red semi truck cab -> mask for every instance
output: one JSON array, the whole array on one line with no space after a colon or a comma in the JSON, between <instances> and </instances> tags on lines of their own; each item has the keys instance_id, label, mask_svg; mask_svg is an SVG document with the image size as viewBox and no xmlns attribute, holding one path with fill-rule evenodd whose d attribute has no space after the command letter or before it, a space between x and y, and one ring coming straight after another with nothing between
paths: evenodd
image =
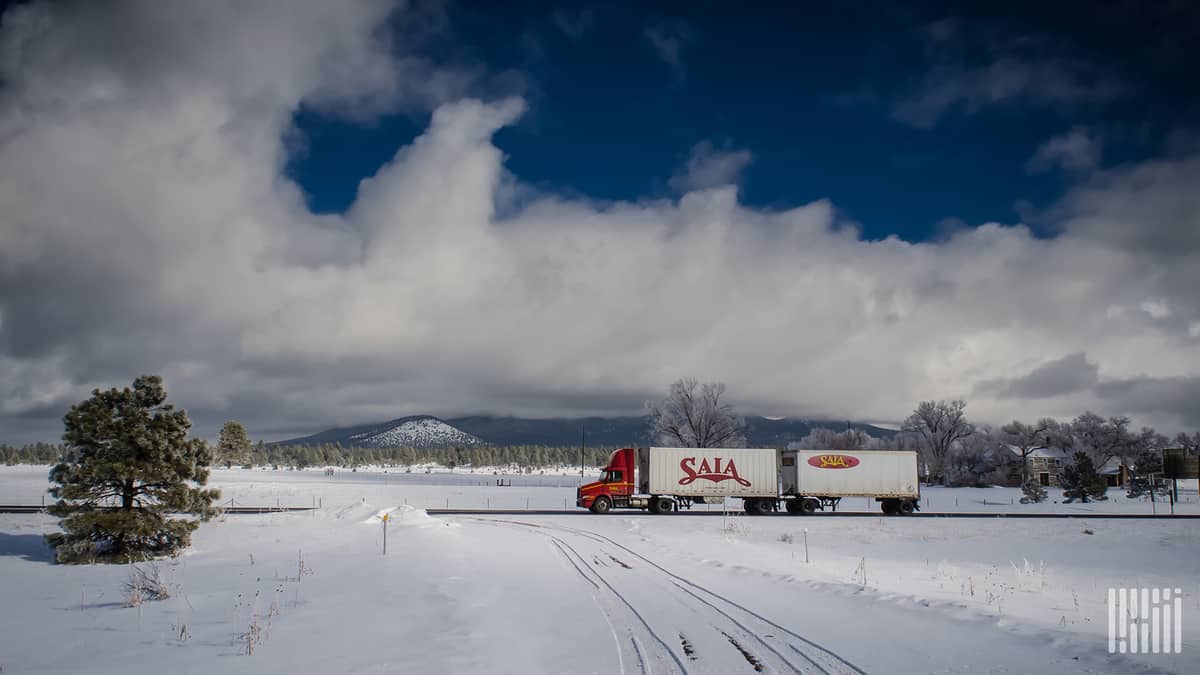
<instances>
[{"instance_id":1,"label":"red semi truck cab","mask_svg":"<svg viewBox=\"0 0 1200 675\"><path fill-rule=\"evenodd\" d=\"M629 498L634 494L635 480L636 450L632 448L623 448L613 452L601 475L600 480L582 485L577 492L577 506L587 508L597 513L606 512L614 506L628 506Z\"/></svg>"}]
</instances>

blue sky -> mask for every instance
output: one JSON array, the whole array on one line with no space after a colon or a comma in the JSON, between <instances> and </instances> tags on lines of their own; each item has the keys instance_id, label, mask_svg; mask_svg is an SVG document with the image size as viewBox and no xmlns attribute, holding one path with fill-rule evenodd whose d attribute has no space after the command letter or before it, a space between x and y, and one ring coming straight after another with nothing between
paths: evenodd
<instances>
[{"instance_id":1,"label":"blue sky","mask_svg":"<svg viewBox=\"0 0 1200 675\"><path fill-rule=\"evenodd\" d=\"M498 133L494 142L508 155L507 166L521 180L548 191L574 193L605 201L673 197L670 179L697 142L708 141L717 149L748 150L753 158L740 177L743 203L776 210L828 198L871 239L894 234L914 242L941 235L949 218L974 226L987 222L1039 224L1035 210L1057 199L1079 174L1054 167L1031 168L1030 160L1047 140L1081 127L1104 142L1098 162L1110 166L1158 154L1169 135L1186 130L1199 113L1193 83L1200 69L1178 51L1187 33L1159 38L1159 47L1145 46L1166 18L1065 3L1051 12L1036 3L1003 4L1004 12L925 3L910 6L876 3L837 6L708 3L579 4L527 3L450 3L443 8L444 34L422 44L427 54L492 73L489 91L522 94L531 110L519 123ZM424 129L429 115L416 112L388 115L365 124L304 110L295 119L307 147L288 166L317 212L342 212L353 200L357 185ZM998 61L1007 61L1034 78L1062 77L1042 92L1031 82L983 102L969 101L963 91L926 120L905 119L900 107L938 85L939 76L960 73L967 82Z\"/></svg>"}]
</instances>

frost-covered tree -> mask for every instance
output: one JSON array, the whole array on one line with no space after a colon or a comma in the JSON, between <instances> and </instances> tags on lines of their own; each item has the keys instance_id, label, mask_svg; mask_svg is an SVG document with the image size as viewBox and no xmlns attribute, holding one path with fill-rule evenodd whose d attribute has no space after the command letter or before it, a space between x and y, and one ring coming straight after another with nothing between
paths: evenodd
<instances>
[{"instance_id":1,"label":"frost-covered tree","mask_svg":"<svg viewBox=\"0 0 1200 675\"><path fill-rule=\"evenodd\" d=\"M245 464L251 462L251 454L252 444L243 425L236 421L227 421L220 430L217 447L217 462L229 466L236 464Z\"/></svg>"},{"instance_id":2,"label":"frost-covered tree","mask_svg":"<svg viewBox=\"0 0 1200 675\"><path fill-rule=\"evenodd\" d=\"M721 401L726 391L723 383L699 383L693 378L683 378L671 385L668 397L660 401L647 402L647 407L651 436L665 445L680 447L743 447L745 443L745 422L728 402Z\"/></svg>"},{"instance_id":3,"label":"frost-covered tree","mask_svg":"<svg viewBox=\"0 0 1200 675\"><path fill-rule=\"evenodd\" d=\"M1098 474L1089 454L1078 450L1074 455L1073 462L1064 466L1059 481L1064 490L1063 495L1068 503L1078 499L1085 503L1094 500L1098 501L1106 499L1107 484L1104 478Z\"/></svg>"},{"instance_id":4,"label":"frost-covered tree","mask_svg":"<svg viewBox=\"0 0 1200 675\"><path fill-rule=\"evenodd\" d=\"M62 518L60 524L64 532L47 536L48 543L56 549L59 563L102 561L126 562L175 553L190 544L190 536L199 523L196 519L169 518L169 514L190 514L206 520L216 513L212 505L219 491L200 489L207 482L211 452L204 440L187 438L190 424L186 412L166 403L166 393L159 376L140 376L129 389L94 390L92 397L72 407L64 417L67 456L50 471L51 494L58 499L49 512Z\"/></svg>"},{"instance_id":5,"label":"frost-covered tree","mask_svg":"<svg viewBox=\"0 0 1200 675\"><path fill-rule=\"evenodd\" d=\"M946 467L950 452L958 442L974 433L974 426L968 422L965 416L966 403L962 400L947 401L922 401L910 416L904 423L902 430L918 437L922 453L924 454L928 472L927 479L931 482L943 482L946 477Z\"/></svg>"},{"instance_id":6,"label":"frost-covered tree","mask_svg":"<svg viewBox=\"0 0 1200 675\"><path fill-rule=\"evenodd\" d=\"M1181 432L1176 435L1172 442L1175 447L1180 447L1185 449L1192 454L1200 454L1200 432L1196 432L1189 436L1186 432Z\"/></svg>"},{"instance_id":7,"label":"frost-covered tree","mask_svg":"<svg viewBox=\"0 0 1200 675\"><path fill-rule=\"evenodd\" d=\"M986 425L977 428L973 434L962 439L950 451L946 466L948 480L951 485L965 485L982 486L987 484L986 477L991 476L1000 479L995 474L1005 468L1013 461L1012 455L1003 448L992 428Z\"/></svg>"},{"instance_id":8,"label":"frost-covered tree","mask_svg":"<svg viewBox=\"0 0 1200 675\"><path fill-rule=\"evenodd\" d=\"M854 450L865 449L871 444L872 438L862 430L854 429L849 429L841 431L824 427L819 427L814 429L794 445L799 449L823 449Z\"/></svg>"},{"instance_id":9,"label":"frost-covered tree","mask_svg":"<svg viewBox=\"0 0 1200 675\"><path fill-rule=\"evenodd\" d=\"M1139 445L1140 438L1128 430L1130 420L1126 417L1111 417L1106 419L1089 411L1075 418L1070 424L1070 433L1073 449L1087 453L1095 467L1101 467L1114 457L1120 458L1122 464L1130 465Z\"/></svg>"}]
</instances>

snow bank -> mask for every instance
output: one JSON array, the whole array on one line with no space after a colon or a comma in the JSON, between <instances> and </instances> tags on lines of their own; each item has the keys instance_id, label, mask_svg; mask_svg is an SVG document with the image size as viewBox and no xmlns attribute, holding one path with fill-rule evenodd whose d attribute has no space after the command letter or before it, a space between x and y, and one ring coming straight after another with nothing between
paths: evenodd
<instances>
[{"instance_id":1,"label":"snow bank","mask_svg":"<svg viewBox=\"0 0 1200 675\"><path fill-rule=\"evenodd\" d=\"M389 527L440 527L451 526L451 522L429 516L425 509L421 509L406 505L401 505L375 511L371 516L362 521L365 524L380 525L383 521L383 517L387 515Z\"/></svg>"}]
</instances>

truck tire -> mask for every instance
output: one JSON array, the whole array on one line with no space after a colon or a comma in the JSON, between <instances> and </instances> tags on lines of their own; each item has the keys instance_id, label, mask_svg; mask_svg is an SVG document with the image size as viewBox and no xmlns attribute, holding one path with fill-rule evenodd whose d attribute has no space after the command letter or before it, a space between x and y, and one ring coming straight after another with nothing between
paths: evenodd
<instances>
[{"instance_id":1,"label":"truck tire","mask_svg":"<svg viewBox=\"0 0 1200 675\"><path fill-rule=\"evenodd\" d=\"M900 515L907 516L911 516L913 513L915 508L913 502L910 500L903 500L898 503L897 510Z\"/></svg>"},{"instance_id":2,"label":"truck tire","mask_svg":"<svg viewBox=\"0 0 1200 675\"><path fill-rule=\"evenodd\" d=\"M671 514L674 510L674 501L668 497L660 497L655 500L657 503L657 512L661 514Z\"/></svg>"},{"instance_id":3,"label":"truck tire","mask_svg":"<svg viewBox=\"0 0 1200 675\"><path fill-rule=\"evenodd\" d=\"M883 513L887 515L893 515L897 513L899 506L897 500L893 499L884 499L880 502Z\"/></svg>"},{"instance_id":4,"label":"truck tire","mask_svg":"<svg viewBox=\"0 0 1200 675\"><path fill-rule=\"evenodd\" d=\"M806 498L801 501L800 507L802 514L811 515L818 509L819 503L816 499L810 498Z\"/></svg>"},{"instance_id":5,"label":"truck tire","mask_svg":"<svg viewBox=\"0 0 1200 675\"><path fill-rule=\"evenodd\" d=\"M751 515L758 515L763 514L769 511L769 507L765 502L765 500L755 499L744 499L744 508L747 513Z\"/></svg>"},{"instance_id":6,"label":"truck tire","mask_svg":"<svg viewBox=\"0 0 1200 675\"><path fill-rule=\"evenodd\" d=\"M744 501L745 510L752 515L765 515L771 513L773 509L771 500L767 499L748 499Z\"/></svg>"},{"instance_id":7,"label":"truck tire","mask_svg":"<svg viewBox=\"0 0 1200 675\"><path fill-rule=\"evenodd\" d=\"M593 513L602 514L609 512L611 508L611 500L607 497L601 496L594 501L590 509Z\"/></svg>"},{"instance_id":8,"label":"truck tire","mask_svg":"<svg viewBox=\"0 0 1200 675\"><path fill-rule=\"evenodd\" d=\"M787 513L794 515L803 513L801 506L801 499L790 499L785 501L785 506Z\"/></svg>"}]
</instances>

